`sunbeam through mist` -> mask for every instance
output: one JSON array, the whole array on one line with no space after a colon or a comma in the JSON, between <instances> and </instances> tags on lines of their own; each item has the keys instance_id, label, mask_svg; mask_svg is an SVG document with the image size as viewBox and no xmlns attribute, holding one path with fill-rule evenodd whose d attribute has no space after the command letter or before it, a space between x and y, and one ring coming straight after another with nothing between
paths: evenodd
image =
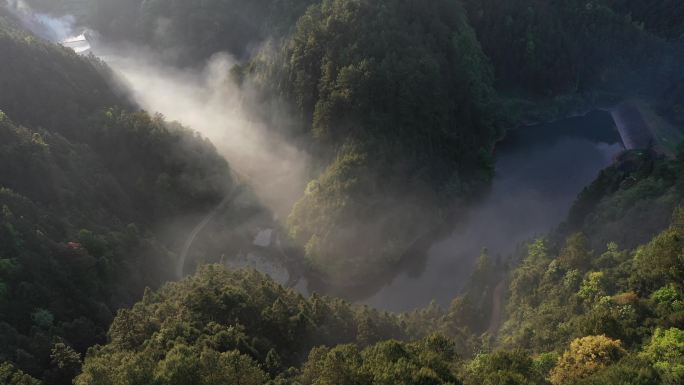
<instances>
[{"instance_id":1,"label":"sunbeam through mist","mask_svg":"<svg viewBox=\"0 0 684 385\"><path fill-rule=\"evenodd\" d=\"M285 217L304 189L309 161L307 154L281 139L263 123L252 117L246 110L248 99L245 95L246 91L238 86L230 77L230 70L236 62L227 54L217 54L211 58L203 70L180 70L155 63L153 59L138 59L140 55L108 55L104 59L126 82L135 101L148 111L161 113L169 119L178 121L193 128L212 141L220 152L255 191L268 207L281 217Z\"/></svg>"}]
</instances>

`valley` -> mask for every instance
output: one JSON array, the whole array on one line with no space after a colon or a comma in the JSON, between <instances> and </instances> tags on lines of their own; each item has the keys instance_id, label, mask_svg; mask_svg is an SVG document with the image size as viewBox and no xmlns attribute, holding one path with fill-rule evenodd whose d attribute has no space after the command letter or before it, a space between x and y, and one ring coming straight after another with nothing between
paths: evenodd
<instances>
[{"instance_id":1,"label":"valley","mask_svg":"<svg viewBox=\"0 0 684 385\"><path fill-rule=\"evenodd\" d=\"M433 0L0 0L0 385L397 385L679 385L684 379L684 95L682 6L670 1L576 0Z\"/></svg>"}]
</instances>

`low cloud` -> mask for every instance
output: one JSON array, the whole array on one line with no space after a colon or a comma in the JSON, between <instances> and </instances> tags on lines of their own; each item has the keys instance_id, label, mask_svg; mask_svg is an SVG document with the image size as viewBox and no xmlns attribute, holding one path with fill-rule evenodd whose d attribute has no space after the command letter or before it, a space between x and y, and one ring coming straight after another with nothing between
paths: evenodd
<instances>
[{"instance_id":1,"label":"low cloud","mask_svg":"<svg viewBox=\"0 0 684 385\"><path fill-rule=\"evenodd\" d=\"M162 64L160 60L129 47L125 49L113 49L104 54L103 58L117 74L123 78L135 102L148 111L161 113L168 119L176 121L188 126L210 139L243 181L250 184L262 201L277 214L282 217L288 214L292 206L302 194L307 181L309 156L278 135L278 127L271 127L250 111L260 111L259 116L268 116L275 121L279 120L286 124L288 117L281 110L272 106L257 105L253 98L254 90L248 85L237 85L230 73L236 62L230 55L223 53L214 55L202 69L179 69Z\"/></svg>"}]
</instances>

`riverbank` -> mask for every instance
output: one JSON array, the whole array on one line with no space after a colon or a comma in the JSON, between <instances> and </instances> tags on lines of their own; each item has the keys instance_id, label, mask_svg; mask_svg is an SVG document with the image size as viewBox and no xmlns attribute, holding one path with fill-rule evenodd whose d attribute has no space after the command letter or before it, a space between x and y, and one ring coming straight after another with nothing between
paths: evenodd
<instances>
[{"instance_id":1,"label":"riverbank","mask_svg":"<svg viewBox=\"0 0 684 385\"><path fill-rule=\"evenodd\" d=\"M422 266L414 270L400 273L387 285L363 303L389 311L408 311L426 306L433 300L445 308L459 294L472 274L477 259L486 247L490 256L505 261L521 243L543 236L567 218L568 211L580 192L593 181L601 170L610 165L623 147L609 112L597 111L586 115L510 131L507 137L497 148L496 174L489 193L483 195L481 202L469 206L468 215L460 218L460 223L453 227L448 224L444 230L446 236L424 245Z\"/></svg>"},{"instance_id":2,"label":"riverbank","mask_svg":"<svg viewBox=\"0 0 684 385\"><path fill-rule=\"evenodd\" d=\"M585 184L568 186L576 191L567 195L564 189L549 186L564 183L547 181L545 185L539 185L530 178L553 178L559 169L572 170L580 167L577 163L554 160L553 173L533 174L519 176L551 195L545 198L564 196L562 202L553 201L546 210L537 210L539 205L530 204L526 214L516 213L511 217L533 216L540 225L529 227L534 229L519 235L515 240L523 240L546 231L559 223L541 217L563 218L566 213L549 210L570 205L578 192L595 178L595 173L610 162L621 148L621 142L629 149L648 145L648 135L637 137L650 131L642 111L636 112L618 102L609 104L604 97L600 107L586 99L572 103L563 103L564 107L550 108L547 113L527 114L543 121L555 122L533 125L529 119L507 131L507 135L497 144L497 151L509 152L519 147L526 148L535 143L526 153L509 160L499 158L504 153L497 153L497 162L519 164L525 168L545 167L549 162L548 156L572 159L578 153L597 152L591 156L597 168L583 166L581 178ZM477 256L482 247L490 247L497 242L484 236L481 245L478 240L481 235L470 233L470 227L482 225L478 233L487 231L509 233L516 233L521 224L512 225L510 229L499 230L501 219L493 223L489 220L480 221L477 217L483 215L476 209L463 212L463 206L479 207L489 199L489 194L482 193L483 202L460 203L459 210L443 210L439 220L443 224L428 231L412 243L411 247L395 265L374 275L372 279L351 279L335 283L308 266L303 256L303 251L294 246L269 255L269 259L285 266L291 274L286 286L297 286L301 292L316 292L342 297L348 300L367 302L382 308L393 307L393 301L398 303L399 297L416 295L412 293L387 294L407 280L420 280L425 275L431 275L431 259L436 245L449 242L454 236L459 240L448 249L438 253L451 253L450 259L460 262L440 270L451 271L451 279L456 281L445 285L450 298L458 294L459 281L465 281L469 274L469 260ZM500 164L497 168L497 174L505 179L505 183L512 183L517 171L509 165ZM489 217L507 210L514 212L513 208L501 209L505 202L493 202L492 215L484 215ZM545 159L524 161L536 152L543 152ZM530 201L530 193L521 190L518 200L524 202ZM382 300L371 299L385 291L387 307L382 305ZM459 211L457 218L448 218L447 211ZM561 138L572 139L553 150ZM507 196L519 187L505 187ZM614 143L605 156L599 154L609 148L604 145ZM464 243L470 245L467 250L459 251ZM497 248L506 256L504 244ZM561 116L556 115L562 110L567 115ZM536 211L544 211L538 219ZM586 141L579 147L577 140ZM399 288L398 293L405 289Z\"/></svg>"},{"instance_id":3,"label":"riverbank","mask_svg":"<svg viewBox=\"0 0 684 385\"><path fill-rule=\"evenodd\" d=\"M477 257L483 247L490 247L499 243L491 240L475 245L483 234L471 234L469 229L475 224L481 227L481 233L492 227L497 227L495 216L503 211L501 207L492 208L492 213L487 212L488 220L480 221L477 217L483 214L478 210L489 201L493 186L489 186L476 200L453 205L449 210L445 209L438 220L440 224L435 226L416 240L394 266L374 275L372 279L358 279L335 282L309 268L306 273L310 290L337 296L356 301L375 297L377 293L393 286L404 277L421 277L428 268L431 250L437 245L454 238L454 234L468 234L458 242L468 246L468 250L462 250L458 256L464 261L458 266L451 266L458 281L466 281L469 275L470 259ZM600 168L588 167L577 178L587 182L580 186L571 186L573 192L567 196L563 191L554 192L552 196L564 198L562 204L551 204L549 209L569 206L581 190L594 179L599 169L608 165L617 153L613 151L604 158L597 154L605 149L596 149L592 143L615 143L615 151L621 151L621 142L607 108L599 109L589 103L574 103L572 108L567 104L568 115L545 114L544 118L557 123L545 122L536 126L532 125L518 125L509 129L496 145L497 177L511 184L519 172L500 163L508 163L505 153L534 144L530 151L547 154L547 149L553 148L555 142L561 138L577 137L587 141L581 144L588 151L594 151L593 160ZM521 235L520 240L525 239L537 230L545 232L558 223L548 222L541 216L538 220L543 226L535 226L535 230ZM529 161L516 156L514 163L532 169L543 166L549 160ZM575 151L571 150L578 145L574 142L562 145L562 151L569 152L563 159L573 159ZM528 195L521 191L520 200L534 211L534 207ZM568 169L579 167L558 159L558 168ZM516 233L519 226L513 226L498 237L508 238L508 233ZM554 178L555 170L549 173L543 172L542 179ZM453 290L457 283L450 284L447 290L454 295L459 294ZM564 218L565 212L553 213L552 217ZM505 256L507 248L502 245L498 248ZM554 186L539 186L546 190L553 190ZM453 250L461 250L461 245L454 245ZM374 306L383 307L381 303L372 302ZM526 214L516 212L512 217ZM507 205L505 210L516 211ZM498 201L497 206L506 204Z\"/></svg>"},{"instance_id":4,"label":"riverbank","mask_svg":"<svg viewBox=\"0 0 684 385\"><path fill-rule=\"evenodd\" d=\"M561 95L551 98L536 98L512 94L503 94L501 102L506 132L512 130L535 125L551 123L569 118L584 116L591 111L602 110L607 110L624 100L624 96L616 94L602 93L586 93L584 94L569 94Z\"/></svg>"}]
</instances>

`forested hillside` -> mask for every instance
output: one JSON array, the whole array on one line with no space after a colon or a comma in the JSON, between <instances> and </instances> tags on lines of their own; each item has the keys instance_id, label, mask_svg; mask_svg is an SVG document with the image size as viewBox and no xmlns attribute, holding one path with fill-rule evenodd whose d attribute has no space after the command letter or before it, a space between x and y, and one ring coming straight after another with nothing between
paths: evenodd
<instances>
[{"instance_id":1,"label":"forested hillside","mask_svg":"<svg viewBox=\"0 0 684 385\"><path fill-rule=\"evenodd\" d=\"M650 238L667 226L673 210L681 204L684 196L683 182L684 170L681 155L675 159L666 159L650 151L635 151L622 154L614 165L602 171L596 180L582 192L570 213L568 219L559 233L561 237L580 231L586 234L591 234L591 248L602 248L610 242L616 242L622 246L630 249L647 242Z\"/></svg>"},{"instance_id":2,"label":"forested hillside","mask_svg":"<svg viewBox=\"0 0 684 385\"><path fill-rule=\"evenodd\" d=\"M147 292L143 300L130 310L121 311L109 332L110 344L90 350L81 375L76 379L75 384L118 384L141 383L180 384L219 384L226 383L263 384L267 383L290 384L336 383L341 384L420 384L424 383L437 384L458 383L463 363L455 343L447 338L428 334L434 331L423 314L395 315L380 312L364 307L354 307L342 301L315 295L308 299L276 285L261 274L247 271L227 272L222 266L205 266L197 275L182 282L168 285L157 293ZM410 338L419 338L415 343L399 342Z\"/></svg>"},{"instance_id":3,"label":"forested hillside","mask_svg":"<svg viewBox=\"0 0 684 385\"><path fill-rule=\"evenodd\" d=\"M22 30L20 22L16 20L4 8L0 8L0 47L3 53L3 67L0 73L0 79L3 89L0 99L2 110L16 120L29 125L48 127L65 135L75 134L83 135L83 128L87 117L98 109L125 104L125 99L117 95L114 89L107 83L105 73L109 70L98 62L79 58L74 52L56 47Z\"/></svg>"},{"instance_id":4,"label":"forested hillside","mask_svg":"<svg viewBox=\"0 0 684 385\"><path fill-rule=\"evenodd\" d=\"M409 1L374 2L339 0L314 5L301 17L293 34L280 52L259 55L246 70L265 86L265 93L289 100L302 126L294 135L309 135L312 150L327 167L320 170L287 221L292 237L306 249L307 261L327 281L345 286L367 280L400 261L410 246L445 219L463 216L458 203L480 194L492 176L492 150L504 127L533 119L555 118L579 110L603 106L633 95L651 100L668 119L679 118L681 104L676 63L683 56L681 47L648 32L606 2L484 1L439 1L426 4Z\"/></svg>"},{"instance_id":5,"label":"forested hillside","mask_svg":"<svg viewBox=\"0 0 684 385\"><path fill-rule=\"evenodd\" d=\"M480 338L483 308L475 305L487 297L477 297L493 285L497 270L484 255L466 295L457 298L447 312L434 308L398 316L350 306L342 302L314 296L307 300L291 291L284 291L256 272L228 272L219 266L207 266L196 276L177 284L170 284L157 293L148 293L133 309L120 312L109 332L110 344L90 350L77 384L126 384L138 382L168 384L212 384L233 381L250 384L397 384L681 384L684 343L682 285L682 210L675 210L670 226L647 243L632 250L622 250L614 243L609 244L606 252L593 253L584 234L573 234L559 250L545 239L529 244L527 254L511 275L507 320L496 339L486 333Z\"/></svg>"},{"instance_id":6,"label":"forested hillside","mask_svg":"<svg viewBox=\"0 0 684 385\"><path fill-rule=\"evenodd\" d=\"M176 253L152 231L160 222L191 213L203 212L214 206L236 187L227 164L216 152L212 144L180 125L131 109L128 102L113 91L106 66L92 59L82 58L67 50L44 42L18 29L19 24L0 12L0 49L3 53L0 80L3 90L0 97L0 260L0 360L14 362L19 368L49 383L70 383L74 368L65 368L51 360L52 349L66 349L67 353L84 352L88 347L105 341L105 332L118 308L133 303L147 286L155 287L175 277Z\"/></svg>"},{"instance_id":7,"label":"forested hillside","mask_svg":"<svg viewBox=\"0 0 684 385\"><path fill-rule=\"evenodd\" d=\"M314 157L308 185L286 223L293 241L303 249L310 270L332 286L352 286L366 283L403 260L408 249L444 223L464 216L462 208L487 188L493 172L492 153L505 128L525 122L559 117L587 109L606 106L628 97L646 98L667 119L681 121L683 101L677 64L684 56L684 50L673 37L679 8L663 3L644 12L633 3L613 1L469 1L441 0L428 3L404 0L377 2L354 0L244 2L233 0L175 2L168 0L131 0L123 2L63 0L52 5L39 0L29 2L40 9L80 9L79 22L95 27L108 42L132 41L145 46L168 62L182 66L200 66L214 53L224 51L243 59L231 72L235 79L259 101L252 113L269 122L271 128ZM673 22L666 34L644 27L637 17L652 18L652 13ZM290 113L288 119L273 120L269 113L272 104ZM663 9L673 10L669 16L663 15Z\"/></svg>"},{"instance_id":8,"label":"forested hillside","mask_svg":"<svg viewBox=\"0 0 684 385\"><path fill-rule=\"evenodd\" d=\"M528 0L510 1L488 0L466 2L470 18L486 53L493 62L501 89L549 96L577 92L587 92L598 89L623 90L637 85L643 88L644 84L631 83L626 87L621 83L648 78L653 82L657 78L642 76L632 80L624 75L636 70L642 71L651 69L658 64L648 60L660 60L662 55L652 56L659 51L659 42L653 37L645 33L627 17L617 13L603 1L548 1Z\"/></svg>"},{"instance_id":9,"label":"forested hillside","mask_svg":"<svg viewBox=\"0 0 684 385\"><path fill-rule=\"evenodd\" d=\"M676 131L684 122L682 7L675 1L583 0L201 0L26 0L34 9L54 15L73 14L78 25L92 27L105 44L139 47L171 68L201 68L218 51L237 57L226 81L235 82L249 113L313 160L306 188L288 218L274 218L240 182L212 143L193 130L137 107L132 90L104 62L93 56L84 57L26 32L20 22L0 4L0 385L349 384L462 384L466 385L553 384L679 385L684 381L684 147L671 157L655 147L622 152L579 196L562 225L520 245L512 257L481 252L469 280L447 308L434 304L398 315L316 294L306 296L253 270L229 270L222 262L251 252L256 242L251 228L267 223L272 252L305 277L344 289L367 284L396 273L411 249L457 226L487 192L494 174L498 143L511 127L639 99ZM179 268L215 261L176 283L180 248L208 213L217 214L216 229L199 234L201 256Z\"/></svg>"},{"instance_id":10,"label":"forested hillside","mask_svg":"<svg viewBox=\"0 0 684 385\"><path fill-rule=\"evenodd\" d=\"M296 204L288 221L291 236L305 247L307 260L330 281L340 284L362 282L399 261L408 248L449 214L451 201L469 198L484 187L491 176L491 155L493 143L499 136L491 69L461 6L451 1L415 2L409 1L366 2L335 0L313 6L302 16L291 39L272 60L254 64L256 75L266 72L266 82L276 85L274 92L292 102L301 126L322 162L330 164L309 185L302 199Z\"/></svg>"}]
</instances>

